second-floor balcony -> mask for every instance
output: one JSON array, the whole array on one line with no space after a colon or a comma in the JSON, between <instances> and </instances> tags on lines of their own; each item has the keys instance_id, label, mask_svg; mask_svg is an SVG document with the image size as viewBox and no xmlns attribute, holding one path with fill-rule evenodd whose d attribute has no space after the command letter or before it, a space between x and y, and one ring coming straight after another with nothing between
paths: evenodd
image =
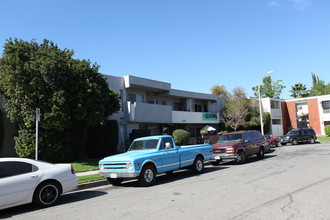
<instances>
[{"instance_id":1,"label":"second-floor balcony","mask_svg":"<svg viewBox=\"0 0 330 220\"><path fill-rule=\"evenodd\" d=\"M137 102L127 102L127 108L128 118L130 122L153 123L164 123L195 124L220 123L219 113L205 112L200 112L178 111L173 111L172 106L166 105L149 104L145 103Z\"/></svg>"},{"instance_id":2,"label":"second-floor balcony","mask_svg":"<svg viewBox=\"0 0 330 220\"><path fill-rule=\"evenodd\" d=\"M128 118L130 122L137 122L158 123L171 123L172 119L172 106L160 105L150 104L139 102L127 102L128 110Z\"/></svg>"},{"instance_id":3,"label":"second-floor balcony","mask_svg":"<svg viewBox=\"0 0 330 220\"><path fill-rule=\"evenodd\" d=\"M200 124L215 123L219 123L220 121L219 117L219 113L205 112L196 112L176 111L172 111L172 123L179 123Z\"/></svg>"}]
</instances>

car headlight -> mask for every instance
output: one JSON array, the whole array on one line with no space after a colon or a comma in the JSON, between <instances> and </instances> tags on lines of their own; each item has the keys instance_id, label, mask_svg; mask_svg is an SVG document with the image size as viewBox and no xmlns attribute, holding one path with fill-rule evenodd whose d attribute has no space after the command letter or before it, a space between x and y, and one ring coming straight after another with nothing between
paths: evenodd
<instances>
[{"instance_id":1,"label":"car headlight","mask_svg":"<svg viewBox=\"0 0 330 220\"><path fill-rule=\"evenodd\" d=\"M132 163L127 163L127 169L132 169L133 167Z\"/></svg>"}]
</instances>

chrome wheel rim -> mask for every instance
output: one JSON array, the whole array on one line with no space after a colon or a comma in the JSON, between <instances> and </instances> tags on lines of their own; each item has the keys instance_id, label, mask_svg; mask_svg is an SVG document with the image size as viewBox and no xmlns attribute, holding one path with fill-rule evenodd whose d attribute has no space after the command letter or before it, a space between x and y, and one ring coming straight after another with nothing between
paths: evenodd
<instances>
[{"instance_id":1,"label":"chrome wheel rim","mask_svg":"<svg viewBox=\"0 0 330 220\"><path fill-rule=\"evenodd\" d=\"M149 183L152 182L153 178L154 178L154 174L152 170L151 169L147 169L144 174L144 177L145 181Z\"/></svg>"},{"instance_id":2,"label":"chrome wheel rim","mask_svg":"<svg viewBox=\"0 0 330 220\"><path fill-rule=\"evenodd\" d=\"M196 163L196 167L198 171L201 171L203 168L203 162L200 160L199 159Z\"/></svg>"}]
</instances>

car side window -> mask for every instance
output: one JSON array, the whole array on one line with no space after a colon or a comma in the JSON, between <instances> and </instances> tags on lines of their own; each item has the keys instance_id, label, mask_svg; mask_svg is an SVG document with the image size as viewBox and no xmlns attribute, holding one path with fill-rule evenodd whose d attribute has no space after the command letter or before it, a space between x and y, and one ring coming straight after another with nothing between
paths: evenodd
<instances>
[{"instance_id":1,"label":"car side window","mask_svg":"<svg viewBox=\"0 0 330 220\"><path fill-rule=\"evenodd\" d=\"M245 134L244 132L244 142L248 142L252 141L252 137L251 137L250 133L246 132Z\"/></svg>"},{"instance_id":2,"label":"car side window","mask_svg":"<svg viewBox=\"0 0 330 220\"><path fill-rule=\"evenodd\" d=\"M161 150L166 148L166 143L170 143L171 147L171 149L175 147L174 146L171 138L164 138L162 139L161 148L160 147Z\"/></svg>"},{"instance_id":3,"label":"car side window","mask_svg":"<svg viewBox=\"0 0 330 220\"><path fill-rule=\"evenodd\" d=\"M165 138L163 139L164 143L164 144L166 148L166 143L170 143L171 149L175 147L174 146L171 138Z\"/></svg>"},{"instance_id":4,"label":"car side window","mask_svg":"<svg viewBox=\"0 0 330 220\"><path fill-rule=\"evenodd\" d=\"M302 134L307 135L305 134L309 134L309 130L302 130Z\"/></svg>"},{"instance_id":5,"label":"car side window","mask_svg":"<svg viewBox=\"0 0 330 220\"><path fill-rule=\"evenodd\" d=\"M37 171L38 169L37 167L29 163L12 161L7 161L9 162L0 162L0 178L8 177L12 176L19 175L23 174Z\"/></svg>"}]
</instances>

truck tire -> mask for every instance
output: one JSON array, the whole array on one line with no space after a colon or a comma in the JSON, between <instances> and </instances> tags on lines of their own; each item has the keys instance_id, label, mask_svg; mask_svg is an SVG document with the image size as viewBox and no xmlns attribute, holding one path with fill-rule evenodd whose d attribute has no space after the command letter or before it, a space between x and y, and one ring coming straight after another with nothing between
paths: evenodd
<instances>
[{"instance_id":1,"label":"truck tire","mask_svg":"<svg viewBox=\"0 0 330 220\"><path fill-rule=\"evenodd\" d=\"M259 159L263 159L265 154L264 149L263 147L260 147L260 149L257 155L258 160Z\"/></svg>"},{"instance_id":2,"label":"truck tire","mask_svg":"<svg viewBox=\"0 0 330 220\"><path fill-rule=\"evenodd\" d=\"M196 157L194 162L192 166L192 172L195 174L199 174L203 172L204 166L204 162L202 157L198 156L199 157Z\"/></svg>"},{"instance_id":3,"label":"truck tire","mask_svg":"<svg viewBox=\"0 0 330 220\"><path fill-rule=\"evenodd\" d=\"M243 151L241 149L239 152L238 150L236 162L238 164L244 164L245 162L245 155Z\"/></svg>"},{"instance_id":4,"label":"truck tire","mask_svg":"<svg viewBox=\"0 0 330 220\"><path fill-rule=\"evenodd\" d=\"M315 140L312 136L309 141L310 144L314 144L315 142Z\"/></svg>"},{"instance_id":5,"label":"truck tire","mask_svg":"<svg viewBox=\"0 0 330 220\"><path fill-rule=\"evenodd\" d=\"M116 186L120 186L123 180L123 178L107 178L107 180L111 185Z\"/></svg>"},{"instance_id":6,"label":"truck tire","mask_svg":"<svg viewBox=\"0 0 330 220\"><path fill-rule=\"evenodd\" d=\"M139 185L141 186L145 186L145 187L154 185L156 177L156 172L154 166L148 164L143 167L143 168L138 179Z\"/></svg>"},{"instance_id":7,"label":"truck tire","mask_svg":"<svg viewBox=\"0 0 330 220\"><path fill-rule=\"evenodd\" d=\"M293 144L291 145L297 145L298 143L297 139L293 138L295 139L292 139L291 143Z\"/></svg>"}]
</instances>

